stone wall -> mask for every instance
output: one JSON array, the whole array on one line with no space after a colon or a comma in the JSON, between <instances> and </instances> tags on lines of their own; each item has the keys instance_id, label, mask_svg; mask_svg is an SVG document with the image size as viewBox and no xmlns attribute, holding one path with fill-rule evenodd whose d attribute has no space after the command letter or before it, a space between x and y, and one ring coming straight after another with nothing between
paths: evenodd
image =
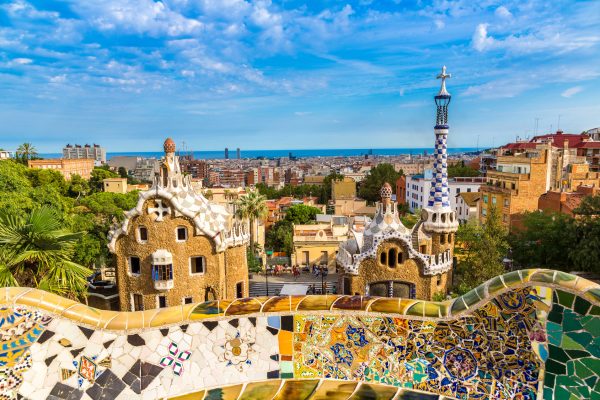
<instances>
[{"instance_id":1,"label":"stone wall","mask_svg":"<svg viewBox=\"0 0 600 400\"><path fill-rule=\"evenodd\" d=\"M591 399L600 397L600 286L576 276L550 270L523 270L497 277L457 299L438 303L394 298L368 298L357 296L289 296L216 301L140 312L100 311L46 292L24 288L1 288L0 339L0 399L170 399L189 394L186 398L253 399L393 398L528 399Z\"/></svg>"}]
</instances>

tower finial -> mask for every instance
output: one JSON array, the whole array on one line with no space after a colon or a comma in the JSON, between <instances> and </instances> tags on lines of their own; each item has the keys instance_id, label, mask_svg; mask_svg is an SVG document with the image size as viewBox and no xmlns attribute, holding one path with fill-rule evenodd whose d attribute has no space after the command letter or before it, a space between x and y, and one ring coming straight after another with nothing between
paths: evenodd
<instances>
[{"instance_id":1,"label":"tower finial","mask_svg":"<svg viewBox=\"0 0 600 400\"><path fill-rule=\"evenodd\" d=\"M451 74L450 73L446 73L446 68L445 64L442 68L442 72L441 73L437 75L437 79L441 79L441 87L438 96L449 96L451 95L447 92L446 87L445 81L447 78L451 78Z\"/></svg>"}]
</instances>

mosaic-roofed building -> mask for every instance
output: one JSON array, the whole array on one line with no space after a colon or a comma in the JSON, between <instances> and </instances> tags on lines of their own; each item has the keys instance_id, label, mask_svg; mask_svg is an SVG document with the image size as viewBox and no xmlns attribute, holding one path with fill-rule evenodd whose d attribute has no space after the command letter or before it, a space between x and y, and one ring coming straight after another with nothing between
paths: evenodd
<instances>
[{"instance_id":1,"label":"mosaic-roofed building","mask_svg":"<svg viewBox=\"0 0 600 400\"><path fill-rule=\"evenodd\" d=\"M161 161L159 170L150 189L139 194L139 199L135 208L127 212L124 221L114 227L109 234L109 248L116 258L118 284L121 310L138 310L167 307L201 301L225 298L240 298L248 295L248 274L246 256L246 246L249 240L249 232L247 223L236 218L232 210L211 202L193 189L190 176L182 174L173 139L168 138L164 143L165 155Z\"/></svg>"},{"instance_id":2,"label":"mosaic-roofed building","mask_svg":"<svg viewBox=\"0 0 600 400\"><path fill-rule=\"evenodd\" d=\"M437 293L446 293L451 285L452 277L454 235L458 227L458 221L450 203L447 168L448 107L452 96L446 91L445 80L450 77L444 66L438 78L442 79L441 89L435 97L437 112L435 129L435 157L433 178L427 206L422 211L418 223L411 229L406 228L399 219L397 203L392 200L392 188L388 182L381 189L381 200L377 205L375 217L363 233L353 231L350 239L340 245L337 260L343 269L339 284L344 294L430 299Z\"/></svg>"}]
</instances>

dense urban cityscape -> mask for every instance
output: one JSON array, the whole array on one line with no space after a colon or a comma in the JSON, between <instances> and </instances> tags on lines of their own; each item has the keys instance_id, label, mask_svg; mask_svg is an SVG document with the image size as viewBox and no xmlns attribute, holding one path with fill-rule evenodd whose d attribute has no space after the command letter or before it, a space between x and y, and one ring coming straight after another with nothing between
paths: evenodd
<instances>
[{"instance_id":1,"label":"dense urban cityscape","mask_svg":"<svg viewBox=\"0 0 600 400\"><path fill-rule=\"evenodd\" d=\"M544 85L498 76L506 59L532 82L539 77L533 56L555 46L555 54L544 60L565 70L574 67L566 54L589 54L600 40L582 33L599 23L596 4L466 4L461 1L413 5L365 1L339 6L270 1L141 1L89 4L15 0L0 6L0 70L0 92L13 93L0 103L0 112L8 118L0 144L0 400L190 399L365 400L455 399L558 400L600 399L600 128L595 123L597 104L587 107L570 100L598 83L596 71L558 78L544 70ZM567 100L532 99L523 94L546 86ZM568 13L581 27L577 34L549 15ZM556 31L535 30L529 15L563 28ZM557 114L556 124L543 129L536 112ZM428 52L408 50L417 39L428 45ZM533 130L523 129L524 116L535 121ZM464 30L463 24L475 25L474 34ZM283 112L287 101L297 110ZM395 58L391 50L412 56ZM165 120L175 127L163 132ZM409 65L421 57L427 64ZM324 61L340 64L329 70Z\"/></svg>"}]
</instances>

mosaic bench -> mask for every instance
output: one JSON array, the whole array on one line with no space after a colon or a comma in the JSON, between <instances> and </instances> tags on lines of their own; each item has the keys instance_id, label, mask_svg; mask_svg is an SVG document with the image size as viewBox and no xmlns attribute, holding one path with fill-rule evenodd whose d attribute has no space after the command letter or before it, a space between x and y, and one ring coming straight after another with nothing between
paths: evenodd
<instances>
[{"instance_id":1,"label":"mosaic bench","mask_svg":"<svg viewBox=\"0 0 600 400\"><path fill-rule=\"evenodd\" d=\"M337 295L265 297L201 303L141 312L116 312L100 310L33 288L0 288L0 399L283 399L600 399L600 286L577 276L550 270L521 270L497 277L459 298L442 302Z\"/></svg>"}]
</instances>

